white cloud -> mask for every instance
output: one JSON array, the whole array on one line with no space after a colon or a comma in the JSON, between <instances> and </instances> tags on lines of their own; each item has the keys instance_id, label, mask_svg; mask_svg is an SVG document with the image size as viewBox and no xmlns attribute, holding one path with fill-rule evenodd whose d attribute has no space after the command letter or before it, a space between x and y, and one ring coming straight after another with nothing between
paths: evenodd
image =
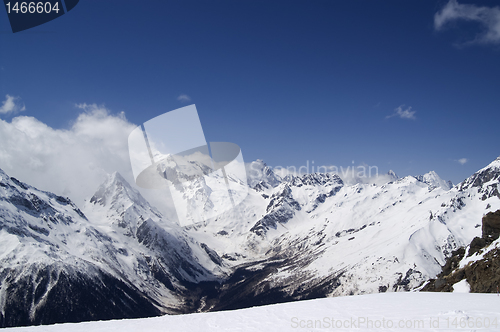
<instances>
[{"instance_id":1,"label":"white cloud","mask_svg":"<svg viewBox=\"0 0 500 332\"><path fill-rule=\"evenodd\" d=\"M462 165L463 165L468 162L468 159L466 158L462 158L457 160L456 161Z\"/></svg>"},{"instance_id":2,"label":"white cloud","mask_svg":"<svg viewBox=\"0 0 500 332\"><path fill-rule=\"evenodd\" d=\"M127 121L123 113L116 115L111 114L105 107L92 104L80 104L76 106L84 110L77 118L69 129L56 129L52 128L33 117L22 116L14 117L11 122L0 120L0 168L9 175L40 189L71 198L78 206L82 207L85 199L90 198L105 179L107 174L117 171L133 186L138 189L134 184L128 150L128 135L137 126ZM169 191L140 190L145 197L171 219L176 218L169 208L171 201Z\"/></svg>"},{"instance_id":3,"label":"white cloud","mask_svg":"<svg viewBox=\"0 0 500 332\"><path fill-rule=\"evenodd\" d=\"M401 105L395 109L393 114L386 116L386 118L397 117L401 118L402 119L407 119L416 120L416 116L415 115L416 111L412 111L412 107L411 106L405 109L403 109L405 105Z\"/></svg>"},{"instance_id":4,"label":"white cloud","mask_svg":"<svg viewBox=\"0 0 500 332\"><path fill-rule=\"evenodd\" d=\"M475 39L466 42L465 45L470 44L496 44L500 43L500 7L483 7L467 4L460 4L455 0L450 0L441 10L434 15L434 26L437 31L442 30L448 23L460 20L467 21L473 21L478 23L483 27L483 31L476 36Z\"/></svg>"},{"instance_id":5,"label":"white cloud","mask_svg":"<svg viewBox=\"0 0 500 332\"><path fill-rule=\"evenodd\" d=\"M7 94L6 99L2 102L2 106L0 108L0 114L16 113L19 112L23 111L26 109L24 105L20 106L20 100L22 100L18 97L11 96Z\"/></svg>"},{"instance_id":6,"label":"white cloud","mask_svg":"<svg viewBox=\"0 0 500 332\"><path fill-rule=\"evenodd\" d=\"M191 99L188 95L184 94L182 94L177 97L178 102L179 101L184 102L190 102L191 100Z\"/></svg>"},{"instance_id":7,"label":"white cloud","mask_svg":"<svg viewBox=\"0 0 500 332\"><path fill-rule=\"evenodd\" d=\"M70 129L66 130L52 128L32 117L21 116L13 118L11 122L0 120L0 166L6 173L41 189L72 198L80 205L84 198L90 197L104 179L106 174L118 171L125 176L130 172L130 163L128 159L128 153L127 140L129 132L136 127L131 124L123 117L110 115L107 110L92 104L87 112L80 114Z\"/></svg>"}]
</instances>

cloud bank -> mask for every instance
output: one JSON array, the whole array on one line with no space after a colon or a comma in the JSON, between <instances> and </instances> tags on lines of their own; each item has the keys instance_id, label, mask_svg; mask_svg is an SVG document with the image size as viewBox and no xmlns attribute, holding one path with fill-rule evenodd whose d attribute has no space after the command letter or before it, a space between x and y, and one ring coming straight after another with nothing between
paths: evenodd
<instances>
[{"instance_id":1,"label":"cloud bank","mask_svg":"<svg viewBox=\"0 0 500 332\"><path fill-rule=\"evenodd\" d=\"M483 7L467 4L460 4L455 0L450 0L434 17L434 27L437 31L441 30L450 23L457 21L471 21L479 23L484 30L473 39L463 44L465 45L472 44L500 44L500 7Z\"/></svg>"},{"instance_id":2,"label":"cloud bank","mask_svg":"<svg viewBox=\"0 0 500 332\"><path fill-rule=\"evenodd\" d=\"M167 189L162 191L141 189L136 186L132 173L128 150L128 135L137 126L127 121L123 112L115 115L102 106L84 104L74 105L83 110L69 129L54 129L33 117L21 116L15 117L9 122L0 119L0 166L7 174L42 190L49 191L62 196L69 197L81 208L84 203L85 199L89 199L105 179L107 175L117 171L151 203L158 208L170 220L176 220L175 210L171 209L172 203L170 193Z\"/></svg>"},{"instance_id":3,"label":"cloud bank","mask_svg":"<svg viewBox=\"0 0 500 332\"><path fill-rule=\"evenodd\" d=\"M10 114L10 113L14 114L25 110L26 109L24 105L21 106L20 102L21 102L20 98L18 97L11 96L7 94L6 99L2 102L2 106L0 108L0 114Z\"/></svg>"},{"instance_id":4,"label":"cloud bank","mask_svg":"<svg viewBox=\"0 0 500 332\"><path fill-rule=\"evenodd\" d=\"M22 116L13 118L11 122L0 120L0 166L6 173L40 189L50 191L63 196L70 196L80 207L84 199L92 195L108 173L118 171L131 180L130 164L128 157L127 136L136 126L128 122L123 114L111 115L103 106L85 105L78 105L85 110L76 120L70 129L65 130L52 128L32 117Z\"/></svg>"}]
</instances>

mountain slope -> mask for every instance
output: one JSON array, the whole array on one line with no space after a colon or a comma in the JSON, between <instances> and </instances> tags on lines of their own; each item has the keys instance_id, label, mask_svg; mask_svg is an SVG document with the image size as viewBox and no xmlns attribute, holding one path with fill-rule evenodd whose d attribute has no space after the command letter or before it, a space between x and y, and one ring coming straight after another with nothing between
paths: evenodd
<instances>
[{"instance_id":1,"label":"mountain slope","mask_svg":"<svg viewBox=\"0 0 500 332\"><path fill-rule=\"evenodd\" d=\"M12 331L36 331L57 332L70 330L76 332L96 331L125 332L146 331L182 331L199 332L238 331L266 332L283 331L326 331L335 330L348 331L352 330L375 331L411 330L416 331L445 331L464 330L497 331L500 323L500 314L497 309L498 297L492 294L425 293L409 292L407 293L377 294L312 300L250 308L241 310L183 315L168 315L146 319L120 320L74 324L60 324L42 327L19 328Z\"/></svg>"},{"instance_id":2,"label":"mountain slope","mask_svg":"<svg viewBox=\"0 0 500 332\"><path fill-rule=\"evenodd\" d=\"M126 317L143 317L161 314L153 299L147 297L131 283L120 278L121 273L116 267L117 256L112 249L112 243L107 235L92 227L81 211L68 199L38 190L6 175L0 169L0 327L12 326Z\"/></svg>"},{"instance_id":3,"label":"mountain slope","mask_svg":"<svg viewBox=\"0 0 500 332\"><path fill-rule=\"evenodd\" d=\"M256 178L249 177L249 194L239 205L206 221L183 227L165 218L117 173L110 175L80 211L70 200L38 190L0 173L0 323L5 326L126 317L141 317L161 314L234 309L266 304L331 296L414 290L438 274L448 258L458 249L482 234L478 221L485 212L500 210L500 158L451 189L433 171L421 177L397 178L394 173L387 176L389 182L382 184L360 182L349 186L337 175L326 173L278 176L261 161L254 162L252 171L258 173ZM183 188L188 195L195 195L198 183Z\"/></svg>"},{"instance_id":4,"label":"mountain slope","mask_svg":"<svg viewBox=\"0 0 500 332\"><path fill-rule=\"evenodd\" d=\"M474 238L466 247L462 247L455 251L447 260L440 274L438 274L436 279L432 279L421 289L424 291L443 291L445 292L456 291L461 288L468 292L485 292L494 293L499 291L500 277L500 241L498 240L500 233L500 210L486 214L482 219L482 236Z\"/></svg>"},{"instance_id":5,"label":"mountain slope","mask_svg":"<svg viewBox=\"0 0 500 332\"><path fill-rule=\"evenodd\" d=\"M211 247L236 269L211 302L214 309L233 309L248 306L319 297L394 291L406 291L416 288L438 273L453 251L469 242L481 233L475 221L486 212L500 207L495 189L498 184L494 162L481 171L490 179L481 182L476 174L463 183L482 183L484 187L458 186L450 190L446 185L435 186L440 181L437 175L420 179L409 176L380 186L360 183L353 186L345 186L342 181L322 174L284 177L278 186L256 186L250 193L250 199L236 211L222 215L200 227L190 229L191 237L212 236ZM232 222L237 217L239 224Z\"/></svg>"},{"instance_id":6,"label":"mountain slope","mask_svg":"<svg viewBox=\"0 0 500 332\"><path fill-rule=\"evenodd\" d=\"M113 236L116 243L126 245L129 251L135 251L135 256L150 255L158 259L171 276L178 281L196 283L200 281L215 280L213 273L223 274L221 267L212 261L204 249L200 249L201 245L187 235L182 228L167 220L141 196L139 192L130 186L119 173L114 173L104 182L83 209L93 225Z\"/></svg>"},{"instance_id":7,"label":"mountain slope","mask_svg":"<svg viewBox=\"0 0 500 332\"><path fill-rule=\"evenodd\" d=\"M200 283L217 284L227 274L220 259L208 246L189 237L182 228L163 219L160 213L153 207L117 173L110 175L84 207L85 215L68 199L38 190L0 172L0 326L13 326L87 320L153 316L165 313L195 312L201 305L198 290Z\"/></svg>"}]
</instances>

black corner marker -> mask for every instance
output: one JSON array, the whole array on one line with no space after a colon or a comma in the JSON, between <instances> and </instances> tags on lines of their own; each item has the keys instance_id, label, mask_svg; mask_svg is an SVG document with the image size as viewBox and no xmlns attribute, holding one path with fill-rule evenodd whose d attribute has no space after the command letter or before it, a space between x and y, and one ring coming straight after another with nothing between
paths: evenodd
<instances>
[{"instance_id":1,"label":"black corner marker","mask_svg":"<svg viewBox=\"0 0 500 332\"><path fill-rule=\"evenodd\" d=\"M5 9L6 9L12 30L14 33L22 31L45 23L61 16L65 14L64 8L62 0L21 1L12 0L4 0ZM80 0L66 0L65 2L67 10L68 11L74 8L79 1Z\"/></svg>"},{"instance_id":2,"label":"black corner marker","mask_svg":"<svg viewBox=\"0 0 500 332\"><path fill-rule=\"evenodd\" d=\"M79 0L64 0L66 7L67 12L68 12L72 9L78 4Z\"/></svg>"}]
</instances>

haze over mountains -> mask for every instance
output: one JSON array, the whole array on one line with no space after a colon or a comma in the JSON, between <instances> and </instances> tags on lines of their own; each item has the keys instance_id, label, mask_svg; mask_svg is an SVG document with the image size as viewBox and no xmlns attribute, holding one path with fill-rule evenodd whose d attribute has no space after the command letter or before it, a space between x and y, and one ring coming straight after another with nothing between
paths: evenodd
<instances>
[{"instance_id":1,"label":"haze over mountains","mask_svg":"<svg viewBox=\"0 0 500 332\"><path fill-rule=\"evenodd\" d=\"M0 171L0 327L118 318L146 317L169 313L181 313L242 308L258 305L333 296L414 290L438 274L452 252L482 234L480 225L483 214L500 209L499 179L500 175L500 157L453 188L433 171L421 176L398 178L393 172L384 183L359 183L348 185L337 175L328 173L278 176L260 160L251 165L255 173L249 179L249 195L240 205L205 222L183 227L163 216L117 173L110 175L83 207L78 207L68 199L33 188ZM195 197L199 183L195 181L192 188L185 189L189 197ZM202 197L209 204L211 196Z\"/></svg>"}]
</instances>

